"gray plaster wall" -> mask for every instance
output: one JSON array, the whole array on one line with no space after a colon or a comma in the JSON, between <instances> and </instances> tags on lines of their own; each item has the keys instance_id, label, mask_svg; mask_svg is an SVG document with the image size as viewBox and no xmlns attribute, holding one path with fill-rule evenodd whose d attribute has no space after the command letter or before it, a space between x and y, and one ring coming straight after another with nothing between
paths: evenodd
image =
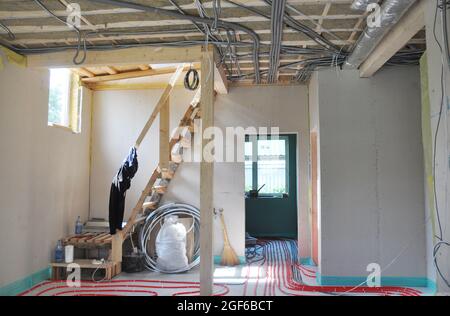
<instances>
[{"instance_id":1,"label":"gray plaster wall","mask_svg":"<svg viewBox=\"0 0 450 316\"><path fill-rule=\"evenodd\" d=\"M450 90L450 72L447 66L443 67L443 58L435 38L436 37L441 45L443 45L441 20L439 11L435 24L436 1L427 1L426 14L425 12L426 22L427 54L430 110L431 120L432 140L430 140L434 148L434 137L439 119L439 114L442 102L442 113L439 130L436 143L437 145L435 165L435 173L437 204L439 212L442 230L443 241L450 242L450 231L449 227L450 219L450 188L448 185L450 179L449 166L450 157L448 148L450 144L449 133L450 124L448 119L449 111L449 100L447 95L442 98L441 76L443 70L444 78L444 90L446 95ZM433 246L438 240L432 236L440 235L437 214L434 210L427 210L427 217L428 221L427 230L427 247L428 277L433 280L437 280L438 287L438 291L444 293L449 293L450 289L441 278L437 276L435 267L433 261ZM437 255L437 258L439 266L445 278L450 281L450 247L443 246ZM431 197L433 206L434 197ZM435 224L433 230L433 221Z\"/></svg>"},{"instance_id":2,"label":"gray plaster wall","mask_svg":"<svg viewBox=\"0 0 450 316\"><path fill-rule=\"evenodd\" d=\"M320 213L320 273L324 276L367 276L366 268L369 263L379 263L384 271L381 276L412 277L426 277L426 265L423 155L421 132L420 76L418 67L397 67L384 69L369 79L361 79L357 70L324 70L315 74L312 84L318 92L317 102L311 104L310 114L318 110L320 125L321 205Z\"/></svg>"}]
</instances>

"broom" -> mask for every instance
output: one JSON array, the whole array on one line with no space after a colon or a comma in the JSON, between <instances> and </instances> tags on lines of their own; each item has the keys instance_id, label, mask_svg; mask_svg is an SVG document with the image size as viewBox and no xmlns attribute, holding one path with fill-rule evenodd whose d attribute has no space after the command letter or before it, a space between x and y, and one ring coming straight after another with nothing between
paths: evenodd
<instances>
[{"instance_id":1,"label":"broom","mask_svg":"<svg viewBox=\"0 0 450 316\"><path fill-rule=\"evenodd\" d=\"M220 216L221 220L223 234L224 244L223 253L222 251L221 265L228 266L235 266L239 264L240 263L239 259L231 246L229 241L226 227L223 215L223 212L220 212Z\"/></svg>"}]
</instances>

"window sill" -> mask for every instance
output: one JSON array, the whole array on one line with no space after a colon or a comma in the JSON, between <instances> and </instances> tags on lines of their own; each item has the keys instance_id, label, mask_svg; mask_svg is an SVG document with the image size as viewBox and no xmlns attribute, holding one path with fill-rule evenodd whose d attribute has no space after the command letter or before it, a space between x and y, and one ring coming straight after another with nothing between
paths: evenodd
<instances>
[{"instance_id":1,"label":"window sill","mask_svg":"<svg viewBox=\"0 0 450 316\"><path fill-rule=\"evenodd\" d=\"M66 126L53 123L48 123L49 128L50 127L53 127L69 132L73 134L79 134L79 133L74 131L73 129L72 131L72 128Z\"/></svg>"},{"instance_id":2,"label":"window sill","mask_svg":"<svg viewBox=\"0 0 450 316\"><path fill-rule=\"evenodd\" d=\"M264 200L265 199L285 199L289 198L289 196L288 194L278 195L262 195L255 197L250 197L246 191L245 195L245 199L253 200L260 199Z\"/></svg>"}]
</instances>

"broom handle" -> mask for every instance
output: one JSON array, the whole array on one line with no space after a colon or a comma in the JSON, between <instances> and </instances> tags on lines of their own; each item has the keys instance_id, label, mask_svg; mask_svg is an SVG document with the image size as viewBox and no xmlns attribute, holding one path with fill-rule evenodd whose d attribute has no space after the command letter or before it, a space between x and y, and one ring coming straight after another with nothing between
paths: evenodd
<instances>
[{"instance_id":1,"label":"broom handle","mask_svg":"<svg viewBox=\"0 0 450 316\"><path fill-rule=\"evenodd\" d=\"M220 216L222 225L222 229L223 233L224 243L229 244L228 236L226 227L223 215L223 213L221 213Z\"/></svg>"}]
</instances>

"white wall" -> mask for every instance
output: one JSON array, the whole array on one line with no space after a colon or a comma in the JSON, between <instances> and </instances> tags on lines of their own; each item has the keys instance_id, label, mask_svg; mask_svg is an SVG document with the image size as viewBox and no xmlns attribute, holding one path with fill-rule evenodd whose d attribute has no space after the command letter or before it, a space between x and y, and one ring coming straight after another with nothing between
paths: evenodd
<instances>
[{"instance_id":1,"label":"white wall","mask_svg":"<svg viewBox=\"0 0 450 316\"><path fill-rule=\"evenodd\" d=\"M321 191L321 213L320 272L322 276L367 276L366 268L369 263L379 263L384 270L381 276L412 277L426 277L426 265L423 157L421 134L420 75L417 67L384 68L371 79L360 79L358 71L347 70L343 71L328 70L320 71L313 77L318 93L318 104L310 104L318 108L320 127ZM388 266L395 257L393 264Z\"/></svg>"},{"instance_id":2,"label":"white wall","mask_svg":"<svg viewBox=\"0 0 450 316\"><path fill-rule=\"evenodd\" d=\"M68 131L47 126L49 74L47 70L38 70L26 69L16 65L9 64L3 57L4 69L0 71L0 227L1 234L0 243L0 286L10 283L47 267L53 255L53 251L57 240L73 232L75 220L79 214L84 221L88 216L89 159L90 93L83 94L82 134L74 134Z\"/></svg>"},{"instance_id":3,"label":"white wall","mask_svg":"<svg viewBox=\"0 0 450 316\"><path fill-rule=\"evenodd\" d=\"M441 76L442 69L444 69L444 85L447 96L450 89L450 73L447 66L442 66L442 56L438 45L435 40L435 35L443 47L440 11L435 24L436 1L428 1L426 12L426 27L427 49L429 94L431 120L432 140L430 140L434 149L434 138L437 126L442 99ZM437 145L435 171L435 177L437 202L443 233L443 240L450 242L450 231L449 227L450 219L450 188L448 185L450 179L449 168L449 161L450 154L448 149L450 144L449 132L450 130L448 115L449 115L448 107L449 103L448 98L446 96L443 105L443 111L437 141ZM450 289L440 277L436 277L436 270L434 266L432 252L433 246L438 240L432 237L440 234L438 226L437 214L435 212L432 217L427 214L427 218L433 218L428 223L427 227L428 247L428 275L430 279L437 280L438 288L439 292L449 293ZM446 279L450 281L450 247L443 246L438 253L438 264ZM436 29L436 35L433 33ZM434 197L431 198L434 203ZM432 223L434 223L434 230Z\"/></svg>"},{"instance_id":4,"label":"white wall","mask_svg":"<svg viewBox=\"0 0 450 316\"><path fill-rule=\"evenodd\" d=\"M154 90L122 91L100 91L94 92L93 109L91 190L90 216L108 219L109 196L111 181L144 126L162 92L159 88ZM139 169L132 181L130 189L127 193L124 221L127 219L159 160L159 115L138 150L138 157ZM189 104L193 97L193 93L184 89L176 88L170 98L170 129L177 127Z\"/></svg>"},{"instance_id":5,"label":"white wall","mask_svg":"<svg viewBox=\"0 0 450 316\"><path fill-rule=\"evenodd\" d=\"M94 98L93 143L93 169L91 179L91 216L107 218L110 181L138 134L162 91L156 90L150 91L110 91L96 92ZM221 128L240 126L244 127L253 126L279 126L282 133L298 133L299 161L298 165L300 178L298 196L302 214L299 221L308 228L307 187L307 177L309 133L307 109L307 89L304 85L293 87L261 87L233 88L228 95L217 95L215 106L215 125ZM244 190L244 163L216 163L214 171L214 207L224 209L231 242L239 256L244 256L245 211ZM179 168L165 196L165 201L184 202L199 206L199 164L185 162ZM127 196L127 213L131 209L150 174L157 163L159 141L150 135L157 135L159 123L157 119L139 152L140 169ZM177 88L171 100L171 128L175 127L194 95L183 88ZM222 247L222 232L216 219L214 253L220 254ZM300 235L305 239L305 252L309 251L309 230L302 227Z\"/></svg>"}]
</instances>

